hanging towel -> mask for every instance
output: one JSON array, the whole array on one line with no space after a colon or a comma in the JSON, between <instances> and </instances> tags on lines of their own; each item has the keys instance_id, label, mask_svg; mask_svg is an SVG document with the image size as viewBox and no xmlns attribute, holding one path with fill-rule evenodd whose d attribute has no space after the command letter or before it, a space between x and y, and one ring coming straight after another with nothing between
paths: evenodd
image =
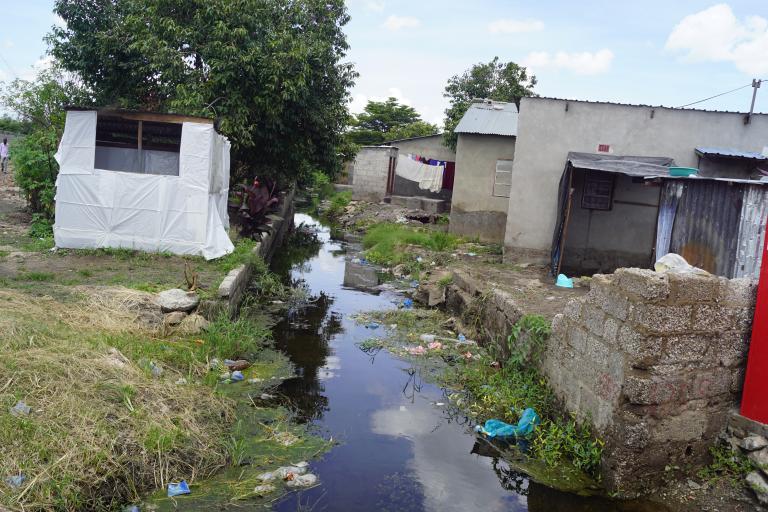
<instances>
[{"instance_id":1,"label":"hanging towel","mask_svg":"<svg viewBox=\"0 0 768 512\"><path fill-rule=\"evenodd\" d=\"M440 191L442 187L444 167L439 165L429 165L421 162L414 159L414 155L399 155L395 171L397 175L409 180L417 182L421 190L428 190L435 193Z\"/></svg>"}]
</instances>

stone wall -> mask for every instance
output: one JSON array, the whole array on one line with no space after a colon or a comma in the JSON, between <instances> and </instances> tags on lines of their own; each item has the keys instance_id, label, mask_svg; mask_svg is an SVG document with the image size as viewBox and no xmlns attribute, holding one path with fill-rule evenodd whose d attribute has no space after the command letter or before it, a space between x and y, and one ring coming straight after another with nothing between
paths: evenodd
<instances>
[{"instance_id":1,"label":"stone wall","mask_svg":"<svg viewBox=\"0 0 768 512\"><path fill-rule=\"evenodd\" d=\"M675 274L662 274L642 269L618 269L614 275L595 275L588 296L570 302L563 313L554 318L549 346L541 368L566 409L591 422L606 444L601 465L607 490L626 496L647 492L665 476L667 466L687 467L702 464L707 460L708 449L725 427L729 411L739 400L751 327L756 288L750 280Z\"/></svg>"},{"instance_id":2,"label":"stone wall","mask_svg":"<svg viewBox=\"0 0 768 512\"><path fill-rule=\"evenodd\" d=\"M397 156L397 149L383 146L378 147L364 147L359 150L354 162L352 174L353 198L357 200L381 201L385 197L388 175L390 156Z\"/></svg>"}]
</instances>

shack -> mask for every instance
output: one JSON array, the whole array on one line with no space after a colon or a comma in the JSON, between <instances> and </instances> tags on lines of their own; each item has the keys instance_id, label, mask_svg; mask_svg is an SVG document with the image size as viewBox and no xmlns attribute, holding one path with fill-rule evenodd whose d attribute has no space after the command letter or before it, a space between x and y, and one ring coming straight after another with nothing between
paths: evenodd
<instances>
[{"instance_id":1,"label":"shack","mask_svg":"<svg viewBox=\"0 0 768 512\"><path fill-rule=\"evenodd\" d=\"M670 177L669 166L675 162L667 157L614 156L582 153L569 153L560 183L558 214L551 250L551 267L554 274L562 272L578 275L597 273L610 273L621 267L650 268L655 260L669 252L679 253L695 266L724 277L758 277L768 206L768 181L694 176L686 177Z\"/></svg>"},{"instance_id":2,"label":"shack","mask_svg":"<svg viewBox=\"0 0 768 512\"><path fill-rule=\"evenodd\" d=\"M394 178L391 193L393 203L397 203L399 198L422 197L444 201L447 209L452 199L454 180L456 156L456 152L443 144L444 134L439 134L387 141L383 145L398 148L398 155L403 154L422 155L430 159L446 162L441 188L438 192L420 189L417 182L398 175L395 168Z\"/></svg>"},{"instance_id":3,"label":"shack","mask_svg":"<svg viewBox=\"0 0 768 512\"><path fill-rule=\"evenodd\" d=\"M455 130L458 135L456 155L456 169L451 209L449 230L454 233L467 236L477 237L484 241L503 243L512 181L512 164L514 159L518 122L518 110L516 104L486 100L476 100L461 119Z\"/></svg>"},{"instance_id":4,"label":"shack","mask_svg":"<svg viewBox=\"0 0 768 512\"><path fill-rule=\"evenodd\" d=\"M230 143L215 130L213 120L197 117L104 109L100 110L71 108L67 112L65 130L56 155L60 168L57 180L54 233L56 246L63 248L121 248L189 255L200 255L210 260L232 252L234 248L228 236L229 223L227 205L229 185Z\"/></svg>"}]
</instances>

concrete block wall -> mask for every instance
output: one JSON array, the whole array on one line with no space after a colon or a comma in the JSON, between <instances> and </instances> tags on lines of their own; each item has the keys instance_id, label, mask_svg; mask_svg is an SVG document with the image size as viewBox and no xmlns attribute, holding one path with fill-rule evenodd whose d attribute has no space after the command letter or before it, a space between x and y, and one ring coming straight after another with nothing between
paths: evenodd
<instances>
[{"instance_id":1,"label":"concrete block wall","mask_svg":"<svg viewBox=\"0 0 768 512\"><path fill-rule=\"evenodd\" d=\"M666 466L693 467L706 462L709 448L725 427L730 409L739 402L753 315L756 287L750 280L679 274L663 274L641 269L620 269L611 275L595 275L588 296L569 302L563 313L554 318L549 346L542 364L542 370L566 409L591 422L606 444L601 465L606 489L624 496L632 496L651 490L667 473Z\"/></svg>"},{"instance_id":2,"label":"concrete block wall","mask_svg":"<svg viewBox=\"0 0 768 512\"><path fill-rule=\"evenodd\" d=\"M352 173L353 199L357 200L380 201L385 198L389 166L389 157L397 157L397 148L383 147L364 147L360 149L355 159Z\"/></svg>"}]
</instances>

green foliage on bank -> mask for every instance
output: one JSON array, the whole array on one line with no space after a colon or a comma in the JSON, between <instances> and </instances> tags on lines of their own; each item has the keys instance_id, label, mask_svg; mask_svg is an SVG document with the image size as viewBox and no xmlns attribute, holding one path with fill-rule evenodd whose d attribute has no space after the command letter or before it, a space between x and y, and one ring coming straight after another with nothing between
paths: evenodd
<instances>
[{"instance_id":1,"label":"green foliage on bank","mask_svg":"<svg viewBox=\"0 0 768 512\"><path fill-rule=\"evenodd\" d=\"M404 249L406 245L414 245L438 252L446 251L455 249L460 242L460 238L452 234L440 231L413 228L404 225L389 223L381 223L373 226L368 229L363 239L363 245L366 250L365 254L367 259L376 264L389 265L402 263L410 257Z\"/></svg>"}]
</instances>

